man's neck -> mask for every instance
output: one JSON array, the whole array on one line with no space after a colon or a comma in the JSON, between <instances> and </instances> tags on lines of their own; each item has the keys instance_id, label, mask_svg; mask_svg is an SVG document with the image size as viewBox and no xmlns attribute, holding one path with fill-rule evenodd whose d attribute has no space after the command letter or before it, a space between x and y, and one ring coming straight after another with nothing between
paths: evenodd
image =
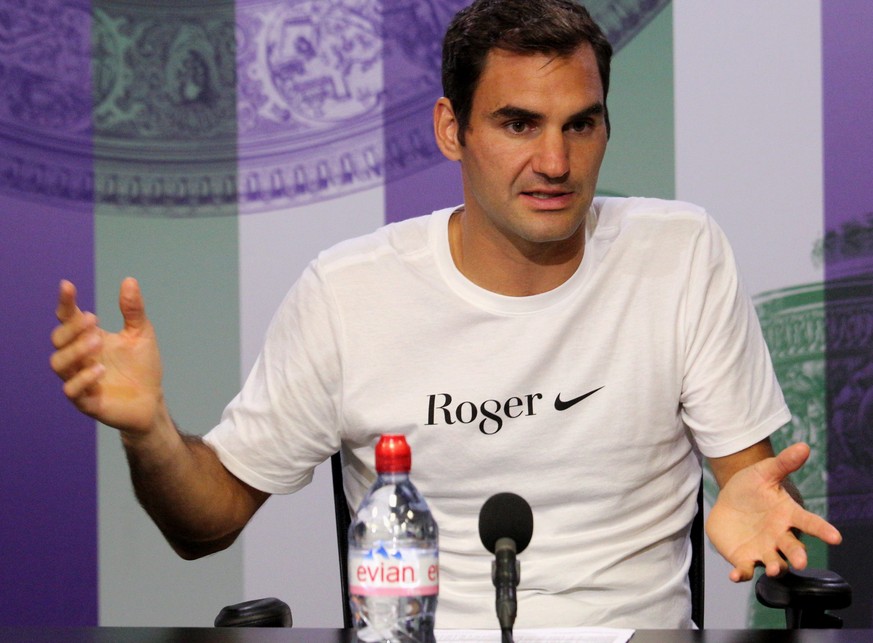
<instances>
[{"instance_id":1,"label":"man's neck","mask_svg":"<svg viewBox=\"0 0 873 643\"><path fill-rule=\"evenodd\" d=\"M481 233L461 209L451 215L448 229L451 254L455 266L468 279L480 287L495 293L508 296L530 296L550 291L567 281L579 267L584 252L585 238L584 224L572 239L553 243L514 243L507 239Z\"/></svg>"}]
</instances>

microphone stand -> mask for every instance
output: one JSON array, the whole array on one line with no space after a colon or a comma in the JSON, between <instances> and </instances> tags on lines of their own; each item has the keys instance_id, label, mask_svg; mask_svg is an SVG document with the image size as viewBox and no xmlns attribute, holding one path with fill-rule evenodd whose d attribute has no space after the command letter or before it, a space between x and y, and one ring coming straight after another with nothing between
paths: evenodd
<instances>
[{"instance_id":1,"label":"microphone stand","mask_svg":"<svg viewBox=\"0 0 873 643\"><path fill-rule=\"evenodd\" d=\"M516 588L519 584L520 574L520 564L516 557L516 543L512 538L504 537L497 540L495 546L495 560L492 564L492 580L496 590L496 610L499 624L501 629L502 643L514 643L512 631L517 613L517 601Z\"/></svg>"}]
</instances>

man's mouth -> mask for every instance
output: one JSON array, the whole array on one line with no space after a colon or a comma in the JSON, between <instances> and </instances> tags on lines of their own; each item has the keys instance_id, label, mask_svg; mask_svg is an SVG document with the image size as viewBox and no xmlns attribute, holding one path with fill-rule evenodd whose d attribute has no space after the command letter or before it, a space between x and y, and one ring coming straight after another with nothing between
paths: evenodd
<instances>
[{"instance_id":1,"label":"man's mouth","mask_svg":"<svg viewBox=\"0 0 873 643\"><path fill-rule=\"evenodd\" d=\"M521 192L522 198L526 200L529 204L534 205L537 209L552 210L561 210L571 205L574 199L574 193L571 191L553 191L531 190Z\"/></svg>"},{"instance_id":2,"label":"man's mouth","mask_svg":"<svg viewBox=\"0 0 873 643\"><path fill-rule=\"evenodd\" d=\"M568 192L548 192L531 191L527 192L523 192L523 194L530 196L534 198L543 200L565 196L571 194Z\"/></svg>"}]
</instances>

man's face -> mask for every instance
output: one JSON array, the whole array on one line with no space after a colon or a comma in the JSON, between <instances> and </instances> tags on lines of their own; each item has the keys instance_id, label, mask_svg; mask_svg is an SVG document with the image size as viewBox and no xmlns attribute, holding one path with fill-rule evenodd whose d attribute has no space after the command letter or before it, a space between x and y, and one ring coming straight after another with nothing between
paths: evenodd
<instances>
[{"instance_id":1,"label":"man's face","mask_svg":"<svg viewBox=\"0 0 873 643\"><path fill-rule=\"evenodd\" d=\"M467 218L474 218L479 231L492 236L494 242L508 241L525 253L545 249L542 244L583 244L585 217L595 193L596 182L607 144L603 90L594 53L590 46L584 44L570 57L554 57L541 54L521 55L497 49L490 52L474 96L469 125L465 133L465 145L455 147L455 159L461 162Z\"/></svg>"}]
</instances>

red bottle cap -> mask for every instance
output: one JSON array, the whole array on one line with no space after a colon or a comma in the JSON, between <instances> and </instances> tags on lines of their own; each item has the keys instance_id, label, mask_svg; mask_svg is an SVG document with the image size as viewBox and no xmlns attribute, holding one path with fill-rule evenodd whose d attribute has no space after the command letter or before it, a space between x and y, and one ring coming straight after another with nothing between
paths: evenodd
<instances>
[{"instance_id":1,"label":"red bottle cap","mask_svg":"<svg viewBox=\"0 0 873 643\"><path fill-rule=\"evenodd\" d=\"M411 466L411 450L406 440L404 435L385 434L381 436L375 448L375 465L377 473L409 473Z\"/></svg>"}]
</instances>

